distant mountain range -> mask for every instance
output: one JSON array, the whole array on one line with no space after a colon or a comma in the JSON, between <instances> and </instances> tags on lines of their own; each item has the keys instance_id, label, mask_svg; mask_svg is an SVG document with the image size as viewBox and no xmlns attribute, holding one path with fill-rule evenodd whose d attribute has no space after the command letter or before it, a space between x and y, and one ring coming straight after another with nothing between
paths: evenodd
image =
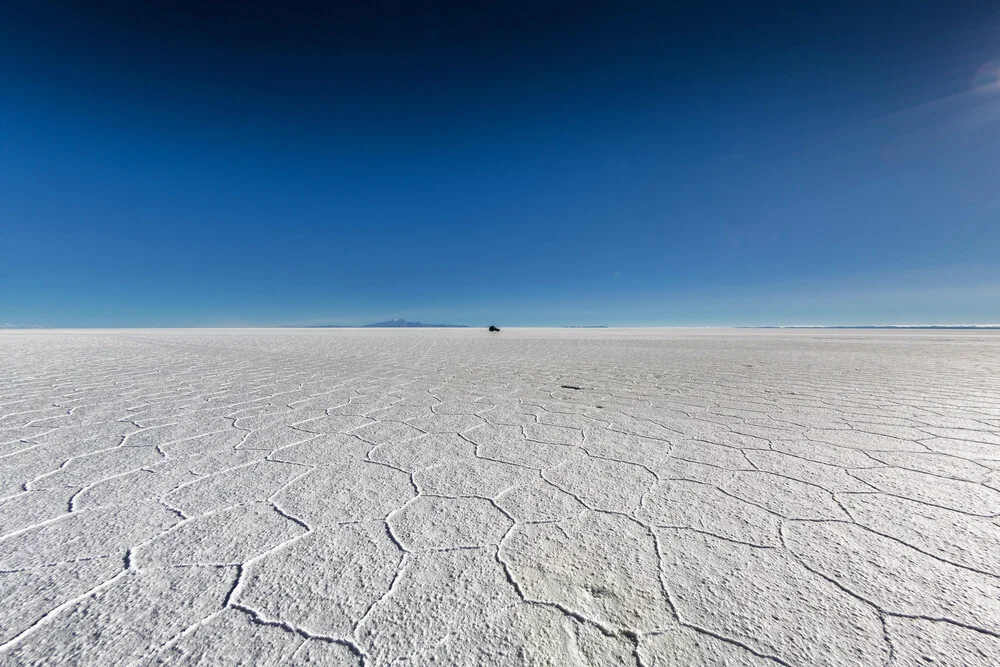
<instances>
[{"instance_id":1,"label":"distant mountain range","mask_svg":"<svg viewBox=\"0 0 1000 667\"><path fill-rule=\"evenodd\" d=\"M420 322L410 322L397 317L392 320L362 325L357 328L468 328L468 325L446 324L428 324ZM342 325L314 325L308 328L355 328Z\"/></svg>"},{"instance_id":2,"label":"distant mountain range","mask_svg":"<svg viewBox=\"0 0 1000 667\"><path fill-rule=\"evenodd\" d=\"M445 324L427 324L420 322L409 322L399 318L394 318L393 320L363 325L364 328L468 328L467 325Z\"/></svg>"}]
</instances>

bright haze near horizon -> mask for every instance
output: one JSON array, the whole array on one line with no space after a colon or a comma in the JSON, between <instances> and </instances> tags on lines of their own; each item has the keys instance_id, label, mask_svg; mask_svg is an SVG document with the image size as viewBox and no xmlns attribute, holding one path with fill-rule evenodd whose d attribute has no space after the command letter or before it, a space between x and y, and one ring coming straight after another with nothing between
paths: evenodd
<instances>
[{"instance_id":1,"label":"bright haze near horizon","mask_svg":"<svg viewBox=\"0 0 1000 667\"><path fill-rule=\"evenodd\" d=\"M996 2L928 2L682 3L406 2L262 6L252 3L4 3L0 17L0 324L26 326L204 326L356 324L392 319L476 325L720 325L1000 323L1000 13Z\"/></svg>"}]
</instances>

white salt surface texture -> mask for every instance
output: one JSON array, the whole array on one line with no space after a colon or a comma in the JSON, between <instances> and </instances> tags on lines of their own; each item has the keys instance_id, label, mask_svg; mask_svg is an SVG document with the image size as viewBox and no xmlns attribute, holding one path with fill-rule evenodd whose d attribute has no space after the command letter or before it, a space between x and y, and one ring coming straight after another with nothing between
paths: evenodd
<instances>
[{"instance_id":1,"label":"white salt surface texture","mask_svg":"<svg viewBox=\"0 0 1000 667\"><path fill-rule=\"evenodd\" d=\"M296 330L60 331L0 333L0 664L12 665L291 664L350 665L998 665L1000 649L1000 332L592 330L504 330L498 335L476 330Z\"/></svg>"}]
</instances>

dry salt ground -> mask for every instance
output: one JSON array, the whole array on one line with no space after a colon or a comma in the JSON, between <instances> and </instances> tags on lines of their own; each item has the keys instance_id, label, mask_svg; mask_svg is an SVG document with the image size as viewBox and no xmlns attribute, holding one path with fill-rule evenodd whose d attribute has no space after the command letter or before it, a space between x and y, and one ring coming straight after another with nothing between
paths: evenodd
<instances>
[{"instance_id":1,"label":"dry salt ground","mask_svg":"<svg viewBox=\"0 0 1000 667\"><path fill-rule=\"evenodd\" d=\"M505 330L497 335L478 330L242 330L5 332L0 341L0 664L13 665L280 664L637 665L998 665L1000 654L1000 335L988 332L583 330Z\"/></svg>"}]
</instances>

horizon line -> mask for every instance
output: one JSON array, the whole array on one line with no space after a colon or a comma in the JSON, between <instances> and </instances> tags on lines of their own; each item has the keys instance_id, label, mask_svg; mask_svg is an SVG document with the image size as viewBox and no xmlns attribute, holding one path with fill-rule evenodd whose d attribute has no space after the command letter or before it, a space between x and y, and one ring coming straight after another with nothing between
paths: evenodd
<instances>
[{"instance_id":1,"label":"horizon line","mask_svg":"<svg viewBox=\"0 0 1000 667\"><path fill-rule=\"evenodd\" d=\"M820 325L793 324L789 325L648 325L507 325L499 328L518 329L740 329L804 329L808 330L827 329L911 329L1000 330L1000 323L982 324L876 324ZM39 325L20 326L9 324L1 324L0 331L79 330L164 330L187 329L238 330L271 329L387 329L393 330L406 329L486 329L491 325L427 325L407 327L360 325L175 325L164 326L100 325L76 326Z\"/></svg>"}]
</instances>

